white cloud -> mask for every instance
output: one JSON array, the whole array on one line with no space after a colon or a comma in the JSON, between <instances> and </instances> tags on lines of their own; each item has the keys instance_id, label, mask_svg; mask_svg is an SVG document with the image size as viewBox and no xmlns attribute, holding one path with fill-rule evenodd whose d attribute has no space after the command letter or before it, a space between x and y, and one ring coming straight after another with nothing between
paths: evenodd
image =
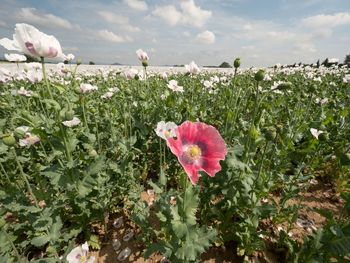
<instances>
[{"instance_id":1,"label":"white cloud","mask_svg":"<svg viewBox=\"0 0 350 263\"><path fill-rule=\"evenodd\" d=\"M212 14L212 12L207 10L203 10L198 6L195 5L194 0L184 0L180 5L183 12L183 23L187 24L191 24L197 27L202 27L207 21L207 20L211 18Z\"/></svg>"},{"instance_id":2,"label":"white cloud","mask_svg":"<svg viewBox=\"0 0 350 263\"><path fill-rule=\"evenodd\" d=\"M32 23L38 25L56 28L71 29L73 28L73 25L67 20L52 14L45 14L41 13L34 8L21 8L19 12L18 12L16 16L19 21L24 22Z\"/></svg>"},{"instance_id":3,"label":"white cloud","mask_svg":"<svg viewBox=\"0 0 350 263\"><path fill-rule=\"evenodd\" d=\"M182 14L173 6L172 5L168 5L166 6L156 7L156 9L151 13L155 16L159 17L164 20L170 25L173 26L177 24L182 18Z\"/></svg>"},{"instance_id":4,"label":"white cloud","mask_svg":"<svg viewBox=\"0 0 350 263\"><path fill-rule=\"evenodd\" d=\"M206 31L199 33L196 37L197 41L204 44L211 44L215 43L215 34L213 32L206 30Z\"/></svg>"},{"instance_id":5,"label":"white cloud","mask_svg":"<svg viewBox=\"0 0 350 263\"><path fill-rule=\"evenodd\" d=\"M133 9L141 11L146 11L148 8L147 3L145 1L137 0L124 0L124 1L127 5Z\"/></svg>"},{"instance_id":6,"label":"white cloud","mask_svg":"<svg viewBox=\"0 0 350 263\"><path fill-rule=\"evenodd\" d=\"M317 50L312 43L310 43L304 42L306 43L301 42L296 44L295 43L294 52L292 53L296 54L303 53L313 53L317 52Z\"/></svg>"},{"instance_id":7,"label":"white cloud","mask_svg":"<svg viewBox=\"0 0 350 263\"><path fill-rule=\"evenodd\" d=\"M98 11L97 13L106 21L110 23L113 23L118 25L124 30L130 32L139 32L141 28L130 25L128 17L118 15L108 11Z\"/></svg>"},{"instance_id":8,"label":"white cloud","mask_svg":"<svg viewBox=\"0 0 350 263\"><path fill-rule=\"evenodd\" d=\"M127 42L131 42L132 40L131 38L127 36L125 37L120 36L110 31L106 30L101 30L99 31L98 32L98 36L107 41L111 42L120 43Z\"/></svg>"},{"instance_id":9,"label":"white cloud","mask_svg":"<svg viewBox=\"0 0 350 263\"><path fill-rule=\"evenodd\" d=\"M305 26L310 27L316 29L321 29L326 30L326 29L330 30L335 27L350 24L350 12L339 12L341 13L336 13L331 15L327 15L323 14L312 16L302 19L302 24Z\"/></svg>"},{"instance_id":10,"label":"white cloud","mask_svg":"<svg viewBox=\"0 0 350 263\"><path fill-rule=\"evenodd\" d=\"M169 25L174 26L179 23L193 26L197 27L201 27L212 17L212 12L207 10L203 10L195 4L194 0L182 0L180 6L181 12L173 5L159 6L152 12L153 15L162 19L168 23Z\"/></svg>"}]
</instances>

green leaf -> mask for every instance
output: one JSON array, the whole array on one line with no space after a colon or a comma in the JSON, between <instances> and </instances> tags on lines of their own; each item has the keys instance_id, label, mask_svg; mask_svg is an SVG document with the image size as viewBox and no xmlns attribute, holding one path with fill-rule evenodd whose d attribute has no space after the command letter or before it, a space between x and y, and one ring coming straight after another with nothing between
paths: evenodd
<instances>
[{"instance_id":1,"label":"green leaf","mask_svg":"<svg viewBox=\"0 0 350 263\"><path fill-rule=\"evenodd\" d=\"M334 239L328 243L326 245L329 251L333 253L336 256L350 256L350 236L344 236L346 237L342 237Z\"/></svg>"},{"instance_id":2,"label":"green leaf","mask_svg":"<svg viewBox=\"0 0 350 263\"><path fill-rule=\"evenodd\" d=\"M147 259L154 253L157 252L161 252L159 253L164 254L166 251L165 247L163 245L156 243L154 243L147 247L147 248L144 254L144 258Z\"/></svg>"},{"instance_id":3,"label":"green leaf","mask_svg":"<svg viewBox=\"0 0 350 263\"><path fill-rule=\"evenodd\" d=\"M43 235L41 236L35 237L31 240L31 244L37 247L41 247L46 244L50 241L50 237L47 235Z\"/></svg>"},{"instance_id":4,"label":"green leaf","mask_svg":"<svg viewBox=\"0 0 350 263\"><path fill-rule=\"evenodd\" d=\"M50 237L51 241L57 241L59 239L60 235L60 231L63 225L62 222L61 218L58 215L55 219L55 224L54 222L50 230Z\"/></svg>"}]
</instances>

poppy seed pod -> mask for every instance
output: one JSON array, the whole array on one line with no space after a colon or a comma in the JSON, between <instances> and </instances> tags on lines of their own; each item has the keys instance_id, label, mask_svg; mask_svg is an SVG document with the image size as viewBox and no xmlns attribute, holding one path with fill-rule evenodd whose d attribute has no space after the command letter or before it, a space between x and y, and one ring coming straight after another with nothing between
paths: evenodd
<instances>
[{"instance_id":1,"label":"poppy seed pod","mask_svg":"<svg viewBox=\"0 0 350 263\"><path fill-rule=\"evenodd\" d=\"M14 136L10 135L6 135L8 136L3 137L2 140L4 144L8 146L12 146L16 144L16 138L15 140Z\"/></svg>"},{"instance_id":2,"label":"poppy seed pod","mask_svg":"<svg viewBox=\"0 0 350 263\"><path fill-rule=\"evenodd\" d=\"M234 68L239 68L241 64L240 58L236 58L234 61L233 66L234 64Z\"/></svg>"},{"instance_id":3,"label":"poppy seed pod","mask_svg":"<svg viewBox=\"0 0 350 263\"><path fill-rule=\"evenodd\" d=\"M264 79L265 75L265 71L261 69L255 74L254 79L257 81L262 81Z\"/></svg>"}]
</instances>

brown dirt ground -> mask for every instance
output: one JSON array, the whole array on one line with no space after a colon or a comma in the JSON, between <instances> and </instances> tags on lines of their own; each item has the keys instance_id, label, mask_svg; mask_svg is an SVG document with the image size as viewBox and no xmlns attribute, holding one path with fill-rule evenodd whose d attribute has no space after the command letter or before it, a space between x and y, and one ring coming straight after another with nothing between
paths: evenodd
<instances>
[{"instance_id":1,"label":"brown dirt ground","mask_svg":"<svg viewBox=\"0 0 350 263\"><path fill-rule=\"evenodd\" d=\"M326 185L318 182L298 197L288 201L288 205L301 205L298 218L310 223L309 226L301 226L295 223L288 229L286 224L282 224L274 225L268 221L262 222L261 229L272 234L263 238L268 243L273 243L278 237L280 231L288 231L289 235L295 240L301 242L303 238L314 230L322 227L325 223L325 218L313 210L315 209L324 209L332 212L335 218L339 216L340 210L344 203L342 199L337 195L330 185ZM105 234L101 233L101 249L90 253L95 257L97 263L105 263L118 262L117 257L120 250L129 247L132 251L130 257L122 262L150 263L157 262L161 262L162 256L158 254L154 254L147 260L143 259L142 255L144 248L142 244L137 242L134 238L127 242L123 241L120 249L117 253L112 246L112 241L115 237L121 240L128 229L133 229L138 235L136 226L131 222L127 218L124 213L124 226L119 229L112 228L112 222L122 214L111 217L108 223L109 227L109 231ZM218 262L227 263L229 262L238 263L242 262L242 258L235 256L236 249L233 244L226 244L226 247L213 247L203 254L201 258L201 262L206 263L213 263ZM257 253L251 259L251 263L275 263L279 262L273 250ZM143 192L140 199L148 203L155 197L147 192ZM279 203L280 197L271 194L266 202L273 202Z\"/></svg>"}]
</instances>

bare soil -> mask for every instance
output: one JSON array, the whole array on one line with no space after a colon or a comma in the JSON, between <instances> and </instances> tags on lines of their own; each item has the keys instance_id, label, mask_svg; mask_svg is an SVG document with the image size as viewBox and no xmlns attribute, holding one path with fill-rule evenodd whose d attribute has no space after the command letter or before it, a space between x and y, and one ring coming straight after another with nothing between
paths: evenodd
<instances>
[{"instance_id":1,"label":"bare soil","mask_svg":"<svg viewBox=\"0 0 350 263\"><path fill-rule=\"evenodd\" d=\"M315 209L323 209L332 213L336 219L339 216L341 207L344 205L344 201L336 194L331 185L329 185L315 181L314 184L296 198L289 200L287 204L291 206L296 205L300 206L297 222L290 226L285 223L279 224L274 224L269 221L262 222L261 227L266 232L270 232L264 238L269 248L278 237L280 231L285 231L294 240L301 242L305 236L322 227L327 222L325 218L315 211ZM143 257L144 245L133 238L129 241L123 241L124 234L130 230L134 231L136 237L138 233L138 228L127 218L126 213L115 215L110 218L108 223L109 227L107 233L100 232L101 250L91 252L91 255L95 256L96 260L95 262L102 263L120 262L117 258L121 250L127 247L131 249L132 253L124 262L150 263L157 262L161 262L163 257L159 254L153 254L147 261ZM236 255L236 246L232 243L228 243L221 247L212 247L201 256L201 262L208 263L220 262L225 263L231 262L235 263L239 263L244 260ZM277 251L271 250L270 251L258 252L253 255L250 260L255 263L275 263L280 262ZM154 194L149 192L143 192L140 199L150 204L154 199ZM124 223L123 227L116 229L113 225L114 220L123 215ZM281 197L271 194L269 198L266 202L274 202L279 204ZM115 251L112 245L112 241L117 238L122 244L118 251Z\"/></svg>"}]
</instances>

